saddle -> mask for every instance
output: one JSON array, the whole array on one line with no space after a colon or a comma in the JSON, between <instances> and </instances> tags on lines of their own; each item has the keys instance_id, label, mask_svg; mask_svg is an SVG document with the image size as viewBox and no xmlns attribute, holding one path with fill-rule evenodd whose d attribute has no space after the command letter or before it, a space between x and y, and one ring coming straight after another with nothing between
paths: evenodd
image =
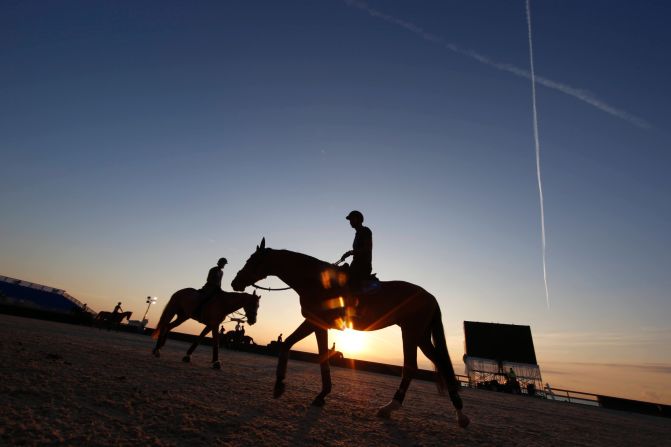
<instances>
[{"instance_id":1,"label":"saddle","mask_svg":"<svg viewBox=\"0 0 671 447\"><path fill-rule=\"evenodd\" d=\"M371 273L365 278L361 279L354 284L350 283L349 286L351 293L364 296L373 294L380 290L381 284L375 273ZM349 271L350 267L348 263L345 263L336 267L337 271L345 275L349 275ZM345 281L341 281L339 285L343 286ZM347 276L343 277L347 279Z\"/></svg>"},{"instance_id":2,"label":"saddle","mask_svg":"<svg viewBox=\"0 0 671 447\"><path fill-rule=\"evenodd\" d=\"M359 282L358 286L353 288L352 292L357 294L361 296L373 295L380 291L381 287L381 283L376 274L372 274L365 279L364 279Z\"/></svg>"}]
</instances>

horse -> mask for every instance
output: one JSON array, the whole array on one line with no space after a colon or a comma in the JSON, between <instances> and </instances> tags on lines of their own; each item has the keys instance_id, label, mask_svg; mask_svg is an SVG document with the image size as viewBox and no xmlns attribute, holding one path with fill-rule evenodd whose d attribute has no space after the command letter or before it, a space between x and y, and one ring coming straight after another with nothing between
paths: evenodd
<instances>
[{"instance_id":1,"label":"horse","mask_svg":"<svg viewBox=\"0 0 671 447\"><path fill-rule=\"evenodd\" d=\"M228 331L223 336L223 342L226 347L235 347L245 345L257 345L251 336L243 335L235 331Z\"/></svg>"},{"instance_id":2,"label":"horse","mask_svg":"<svg viewBox=\"0 0 671 447\"><path fill-rule=\"evenodd\" d=\"M265 247L265 237L261 242L231 283L234 290L240 291L268 276L277 276L299 295L302 315L305 319L295 331L281 343L274 387L274 397L278 399L284 392L286 387L284 383L290 349L294 344L313 333L316 337L318 348L322 382L322 388L311 404L322 407L332 387L329 364L328 329L350 329L366 331L373 331L393 325L401 326L404 358L401 383L391 401L378 410L378 416L389 418L393 412L401 408L406 392L417 369L417 347L433 362L437 370L437 385L442 395L445 386L455 409L459 426L466 427L470 421L463 411L463 403L459 393L460 385L456 378L447 348L440 308L435 297L417 285L401 281L379 282L373 293L359 294L349 288L347 281L347 271L307 255L287 250L278 250Z\"/></svg>"},{"instance_id":3,"label":"horse","mask_svg":"<svg viewBox=\"0 0 671 447\"><path fill-rule=\"evenodd\" d=\"M205 327L182 359L185 362L190 362L191 355L208 332L212 332L213 346L212 369L222 369L218 358L219 342L219 326L228 314L232 313L243 307L248 322L251 326L256 322L260 296L253 294L228 292L222 291L218 292L203 305L199 315L194 315L200 301L199 291L192 288L185 288L174 293L165 307L156 328L151 335L152 339L157 340L152 352L155 357L160 357L160 350L165 343L169 332L190 318L205 324ZM175 320L171 321L175 316Z\"/></svg>"},{"instance_id":4,"label":"horse","mask_svg":"<svg viewBox=\"0 0 671 447\"><path fill-rule=\"evenodd\" d=\"M101 324L105 324L108 330L113 326L118 327L125 318L128 322L132 314L132 311L119 312L117 313L105 311L101 311L96 315L95 320Z\"/></svg>"}]
</instances>

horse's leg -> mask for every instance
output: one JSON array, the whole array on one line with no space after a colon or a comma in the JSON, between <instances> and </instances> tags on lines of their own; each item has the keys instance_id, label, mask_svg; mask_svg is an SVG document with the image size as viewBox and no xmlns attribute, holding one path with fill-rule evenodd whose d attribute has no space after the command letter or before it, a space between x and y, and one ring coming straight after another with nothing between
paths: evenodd
<instances>
[{"instance_id":1,"label":"horse's leg","mask_svg":"<svg viewBox=\"0 0 671 447\"><path fill-rule=\"evenodd\" d=\"M290 349L296 343L314 332L316 328L305 319L304 322L290 335L286 338L284 342L280 344L278 363L276 373L276 382L274 388L274 397L277 398L281 396L285 390L284 380L286 375L287 366Z\"/></svg>"},{"instance_id":2,"label":"horse's leg","mask_svg":"<svg viewBox=\"0 0 671 447\"><path fill-rule=\"evenodd\" d=\"M198 337L193 343L187 351L185 356L183 357L182 361L187 363L190 362L192 354L205 336L210 330L210 326L206 326L201 332Z\"/></svg>"},{"instance_id":3,"label":"horse's leg","mask_svg":"<svg viewBox=\"0 0 671 447\"><path fill-rule=\"evenodd\" d=\"M435 364L437 371L437 375L436 379L439 391L444 394L443 388L447 387L449 396L456 410L458 425L463 428L469 425L470 421L468 417L462 413L463 403L458 392L460 385L456 378L453 367L446 349L445 353L441 354L440 349L431 343L431 336L429 335L420 341L419 347L427 358Z\"/></svg>"},{"instance_id":4,"label":"horse's leg","mask_svg":"<svg viewBox=\"0 0 671 447\"><path fill-rule=\"evenodd\" d=\"M161 333L159 337L155 348L154 349L153 353L156 357L160 357L160 349L165 345L167 338L169 332L173 329L181 324L189 318L184 316L177 315L177 319L167 325Z\"/></svg>"},{"instance_id":5,"label":"horse's leg","mask_svg":"<svg viewBox=\"0 0 671 447\"><path fill-rule=\"evenodd\" d=\"M315 406L323 406L325 403L325 397L331 392L332 386L329 362L328 337L328 333L326 329L320 328L315 329L315 335L317 339L320 366L322 382L322 389L311 404Z\"/></svg>"},{"instance_id":6,"label":"horse's leg","mask_svg":"<svg viewBox=\"0 0 671 447\"><path fill-rule=\"evenodd\" d=\"M218 324L212 325L211 329L212 333L212 340L213 338L212 345L213 350L212 367L214 369L221 369L221 365L218 358L219 350L219 337Z\"/></svg>"},{"instance_id":7,"label":"horse's leg","mask_svg":"<svg viewBox=\"0 0 671 447\"><path fill-rule=\"evenodd\" d=\"M417 370L417 354L418 338L416 334L412 333L407 329L402 327L403 350L404 360L401 383L392 400L386 405L380 408L377 414L381 417L389 418L393 412L401 408L407 390Z\"/></svg>"}]
</instances>

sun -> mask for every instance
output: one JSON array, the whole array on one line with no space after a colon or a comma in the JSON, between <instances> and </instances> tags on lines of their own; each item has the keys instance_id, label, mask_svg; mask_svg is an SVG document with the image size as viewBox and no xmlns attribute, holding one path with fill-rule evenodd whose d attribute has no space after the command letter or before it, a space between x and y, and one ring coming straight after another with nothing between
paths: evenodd
<instances>
[{"instance_id":1,"label":"sun","mask_svg":"<svg viewBox=\"0 0 671 447\"><path fill-rule=\"evenodd\" d=\"M365 350L366 345L364 332L347 328L341 331L334 331L334 340L336 344L336 350L342 352L345 357L350 357L353 355L361 353Z\"/></svg>"}]
</instances>

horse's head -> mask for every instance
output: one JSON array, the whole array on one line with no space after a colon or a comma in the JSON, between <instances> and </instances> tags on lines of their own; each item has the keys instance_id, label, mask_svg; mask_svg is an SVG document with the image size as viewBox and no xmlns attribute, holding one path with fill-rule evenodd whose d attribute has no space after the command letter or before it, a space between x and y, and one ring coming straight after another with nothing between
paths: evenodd
<instances>
[{"instance_id":1,"label":"horse's head","mask_svg":"<svg viewBox=\"0 0 671 447\"><path fill-rule=\"evenodd\" d=\"M265 246L265 238L263 238L260 245L256 247L256 251L252 254L243 267L236 275L231 284L233 290L240 292L243 291L247 287L268 276L266 256L268 250Z\"/></svg>"},{"instance_id":2,"label":"horse's head","mask_svg":"<svg viewBox=\"0 0 671 447\"><path fill-rule=\"evenodd\" d=\"M260 296L256 294L255 290L252 295L247 294L243 307L248 324L252 325L256 323L259 304Z\"/></svg>"}]
</instances>

